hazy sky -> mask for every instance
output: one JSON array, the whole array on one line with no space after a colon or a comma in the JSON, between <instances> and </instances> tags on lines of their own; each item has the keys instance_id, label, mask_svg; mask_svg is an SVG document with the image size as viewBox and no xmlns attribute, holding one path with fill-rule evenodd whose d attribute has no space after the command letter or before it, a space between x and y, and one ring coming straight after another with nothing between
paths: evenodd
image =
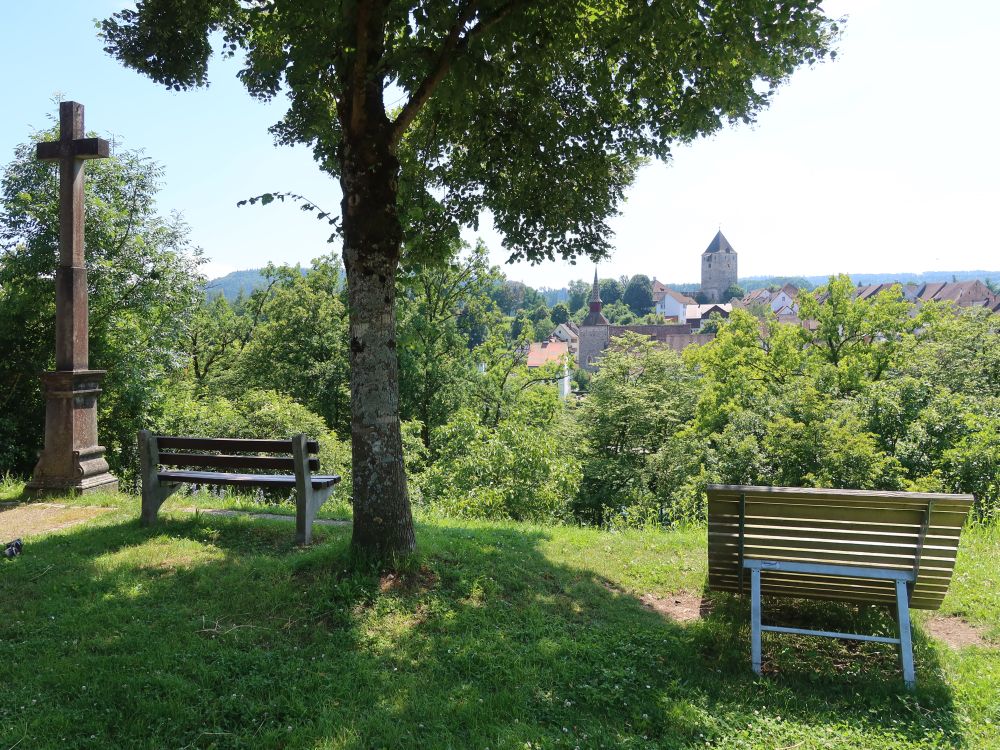
<instances>
[{"instance_id":1,"label":"hazy sky","mask_svg":"<svg viewBox=\"0 0 1000 750\"><path fill-rule=\"evenodd\" d=\"M841 0L824 4L829 15L849 17L837 60L797 72L755 126L732 129L677 150L672 163L644 167L613 225L617 233L615 254L601 269L601 276L643 273L670 281L697 281L700 254L720 227L739 253L739 275L806 275L852 272L1000 269L1000 249L994 220L1000 212L1000 67L994 50L1000 33L1000 2L985 0L943 3L930 0ZM273 262L304 263L328 250L328 229L294 207L235 207L238 200L272 190L302 193L328 209L337 210L340 198L337 183L319 173L305 148L275 148L266 128L281 117L282 102L266 105L250 100L234 77L235 64L215 60L209 90L170 93L104 55L93 22L126 4L123 0L0 0L0 68L3 72L3 98L0 107L0 163L36 128L48 126L56 92L85 104L88 127L145 152L166 168L161 210L181 210L210 261L209 276ZM583 260L577 267L562 263L504 266L507 275L536 286L562 286L571 278L590 277L593 265ZM488 223L479 230L499 264L507 257Z\"/></svg>"}]
</instances>

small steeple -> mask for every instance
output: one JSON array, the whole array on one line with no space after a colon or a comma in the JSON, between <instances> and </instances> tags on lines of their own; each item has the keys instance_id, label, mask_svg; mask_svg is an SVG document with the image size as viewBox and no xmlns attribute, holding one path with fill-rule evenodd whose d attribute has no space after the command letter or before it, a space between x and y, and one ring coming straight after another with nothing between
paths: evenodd
<instances>
[{"instance_id":1,"label":"small steeple","mask_svg":"<svg viewBox=\"0 0 1000 750\"><path fill-rule=\"evenodd\" d=\"M592 293L590 300L591 305L590 309L594 310L593 304L598 303L597 311L601 310L602 301L600 297L600 292L597 268L595 265L595 269Z\"/></svg>"},{"instance_id":2,"label":"small steeple","mask_svg":"<svg viewBox=\"0 0 1000 750\"><path fill-rule=\"evenodd\" d=\"M611 325L609 322L602 313L603 304L600 295L600 288L596 266L593 285L589 306L589 312L581 325L585 326Z\"/></svg>"}]
</instances>

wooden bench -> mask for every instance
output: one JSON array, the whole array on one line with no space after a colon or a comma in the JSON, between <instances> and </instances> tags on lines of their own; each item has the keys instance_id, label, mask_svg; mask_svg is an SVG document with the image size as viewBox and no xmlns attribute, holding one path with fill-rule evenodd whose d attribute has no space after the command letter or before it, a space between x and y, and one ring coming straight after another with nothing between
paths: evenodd
<instances>
[{"instance_id":1,"label":"wooden bench","mask_svg":"<svg viewBox=\"0 0 1000 750\"><path fill-rule=\"evenodd\" d=\"M755 672L761 672L761 631L788 633L890 643L898 646L904 681L909 688L915 685L909 608L939 609L954 569L960 534L973 503L972 495L915 493L729 485L708 485L708 528L709 586L711 590L743 593L748 586L751 593L752 666ZM895 606L898 638L840 633L761 624L761 594Z\"/></svg>"},{"instance_id":2,"label":"wooden bench","mask_svg":"<svg viewBox=\"0 0 1000 750\"><path fill-rule=\"evenodd\" d=\"M313 456L318 452L318 442L300 434L286 440L266 440L159 436L142 429L138 434L142 485L141 523L147 526L155 524L158 511L164 501L183 484L216 485L240 487L296 490L296 541L301 544L311 544L313 522L317 512L341 480L341 476L318 476L311 473L319 470L319 460ZM235 473L203 469L244 470L282 470L294 472L290 474ZM160 466L193 467L201 470L163 470ZM265 456L260 453L279 454Z\"/></svg>"}]
</instances>

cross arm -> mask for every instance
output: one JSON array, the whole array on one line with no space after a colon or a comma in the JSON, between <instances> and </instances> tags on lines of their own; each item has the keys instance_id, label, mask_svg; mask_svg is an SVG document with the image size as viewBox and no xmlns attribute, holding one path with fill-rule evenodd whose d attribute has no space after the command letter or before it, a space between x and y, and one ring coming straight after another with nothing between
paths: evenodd
<instances>
[{"instance_id":1,"label":"cross arm","mask_svg":"<svg viewBox=\"0 0 1000 750\"><path fill-rule=\"evenodd\" d=\"M54 141L38 143L36 149L36 155L39 160L46 161L57 161L68 156L78 159L96 159L109 157L110 153L109 142L101 138L81 138L69 142L68 154L64 149L64 141Z\"/></svg>"}]
</instances>

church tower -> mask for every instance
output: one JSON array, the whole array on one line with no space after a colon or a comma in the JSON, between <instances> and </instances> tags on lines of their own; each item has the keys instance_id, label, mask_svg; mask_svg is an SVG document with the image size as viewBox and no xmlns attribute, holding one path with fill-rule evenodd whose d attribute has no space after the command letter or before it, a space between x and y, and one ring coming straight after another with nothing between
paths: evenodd
<instances>
[{"instance_id":1,"label":"church tower","mask_svg":"<svg viewBox=\"0 0 1000 750\"><path fill-rule=\"evenodd\" d=\"M737 253L720 230L713 239L702 255L701 274L701 292L707 302L714 303L725 302L725 291L737 283Z\"/></svg>"},{"instance_id":2,"label":"church tower","mask_svg":"<svg viewBox=\"0 0 1000 750\"><path fill-rule=\"evenodd\" d=\"M591 297L589 304L589 313L584 320L582 326L608 326L609 322L602 313L603 304L600 295L599 283L596 267Z\"/></svg>"},{"instance_id":3,"label":"church tower","mask_svg":"<svg viewBox=\"0 0 1000 750\"><path fill-rule=\"evenodd\" d=\"M579 329L579 345L577 365L591 372L595 371L597 361L601 354L608 346L610 339L610 323L602 312L603 303L601 299L597 271L595 267L594 282L589 304L589 312Z\"/></svg>"}]
</instances>

